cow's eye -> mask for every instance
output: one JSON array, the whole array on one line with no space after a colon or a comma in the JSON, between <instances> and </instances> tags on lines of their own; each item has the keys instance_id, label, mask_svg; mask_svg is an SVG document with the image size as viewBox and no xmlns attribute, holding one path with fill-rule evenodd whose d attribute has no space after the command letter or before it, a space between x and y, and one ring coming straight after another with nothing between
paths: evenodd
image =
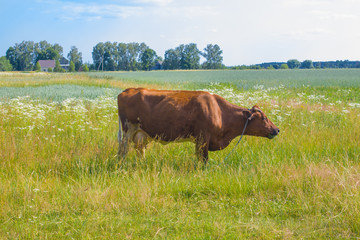
<instances>
[{"instance_id":1,"label":"cow's eye","mask_svg":"<svg viewBox=\"0 0 360 240\"><path fill-rule=\"evenodd\" d=\"M262 120L265 121L268 119L265 117L263 117Z\"/></svg>"}]
</instances>

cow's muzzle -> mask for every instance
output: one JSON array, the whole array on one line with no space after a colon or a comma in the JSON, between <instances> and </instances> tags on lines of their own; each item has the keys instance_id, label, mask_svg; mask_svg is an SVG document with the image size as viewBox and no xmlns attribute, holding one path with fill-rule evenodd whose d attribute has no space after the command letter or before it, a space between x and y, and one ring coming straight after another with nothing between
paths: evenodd
<instances>
[{"instance_id":1,"label":"cow's muzzle","mask_svg":"<svg viewBox=\"0 0 360 240\"><path fill-rule=\"evenodd\" d=\"M272 131L268 136L269 139L271 139L278 135L280 131L278 128L273 129Z\"/></svg>"}]
</instances>

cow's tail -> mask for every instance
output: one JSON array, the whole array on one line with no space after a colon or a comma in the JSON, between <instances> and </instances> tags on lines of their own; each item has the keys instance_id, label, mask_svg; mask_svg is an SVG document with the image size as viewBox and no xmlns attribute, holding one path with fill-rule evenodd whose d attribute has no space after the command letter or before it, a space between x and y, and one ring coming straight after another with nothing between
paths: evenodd
<instances>
[{"instance_id":1,"label":"cow's tail","mask_svg":"<svg viewBox=\"0 0 360 240\"><path fill-rule=\"evenodd\" d=\"M118 117L119 121L119 128L118 135L118 139L119 145L123 139L123 133L122 124L120 116L120 113Z\"/></svg>"},{"instance_id":2,"label":"cow's tail","mask_svg":"<svg viewBox=\"0 0 360 240\"><path fill-rule=\"evenodd\" d=\"M121 115L120 112L120 104L121 92L117 97L118 113L119 127L118 134L117 138L118 136L118 143L120 144L123 139L124 135L123 137L124 134L123 133L122 123L120 115Z\"/></svg>"}]
</instances>

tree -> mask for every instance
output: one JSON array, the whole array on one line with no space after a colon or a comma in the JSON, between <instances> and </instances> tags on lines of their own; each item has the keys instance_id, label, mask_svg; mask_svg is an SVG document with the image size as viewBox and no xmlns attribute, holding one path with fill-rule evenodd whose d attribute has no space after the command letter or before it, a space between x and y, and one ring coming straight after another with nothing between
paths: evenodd
<instances>
[{"instance_id":1,"label":"tree","mask_svg":"<svg viewBox=\"0 0 360 240\"><path fill-rule=\"evenodd\" d=\"M70 61L69 70L67 71L71 72L75 72L75 65L73 61Z\"/></svg>"},{"instance_id":2,"label":"tree","mask_svg":"<svg viewBox=\"0 0 360 240\"><path fill-rule=\"evenodd\" d=\"M9 60L4 56L3 56L1 57L0 58L0 71L11 71L13 68Z\"/></svg>"},{"instance_id":3,"label":"tree","mask_svg":"<svg viewBox=\"0 0 360 240\"><path fill-rule=\"evenodd\" d=\"M64 70L65 69L61 68L59 60L56 60L55 64L55 68L52 70L55 72L63 72Z\"/></svg>"},{"instance_id":4,"label":"tree","mask_svg":"<svg viewBox=\"0 0 360 240\"><path fill-rule=\"evenodd\" d=\"M292 69L299 68L301 64L297 59L291 59L287 61L287 64L290 69Z\"/></svg>"},{"instance_id":5,"label":"tree","mask_svg":"<svg viewBox=\"0 0 360 240\"><path fill-rule=\"evenodd\" d=\"M63 50L63 48L58 44L51 45L51 44L44 40L45 41L40 41L39 43L35 43L34 48L34 64L39 60L58 60L61 58Z\"/></svg>"},{"instance_id":6,"label":"tree","mask_svg":"<svg viewBox=\"0 0 360 240\"><path fill-rule=\"evenodd\" d=\"M141 66L142 59L141 61L141 59L144 53L148 48L149 50L149 46L148 46L143 42L138 45L137 62L139 63L138 67L140 68Z\"/></svg>"},{"instance_id":7,"label":"tree","mask_svg":"<svg viewBox=\"0 0 360 240\"><path fill-rule=\"evenodd\" d=\"M51 47L58 52L61 57L63 54L63 47L60 45L56 43ZM54 58L53 60L55 60Z\"/></svg>"},{"instance_id":8,"label":"tree","mask_svg":"<svg viewBox=\"0 0 360 240\"><path fill-rule=\"evenodd\" d=\"M117 47L117 70L129 70L129 63L127 55L127 44L125 43L118 43Z\"/></svg>"},{"instance_id":9,"label":"tree","mask_svg":"<svg viewBox=\"0 0 360 240\"><path fill-rule=\"evenodd\" d=\"M96 70L109 71L113 71L117 70L119 56L118 51L118 45L115 41L114 43L108 42L104 42L106 43L99 42L93 49L92 55Z\"/></svg>"},{"instance_id":10,"label":"tree","mask_svg":"<svg viewBox=\"0 0 360 240\"><path fill-rule=\"evenodd\" d=\"M33 65L34 49L34 42L32 41L24 41L18 45L19 55L19 62L20 70L25 71L33 70L32 69Z\"/></svg>"},{"instance_id":11,"label":"tree","mask_svg":"<svg viewBox=\"0 0 360 240\"><path fill-rule=\"evenodd\" d=\"M32 70L33 64L36 64L33 62L34 56L34 42L30 41L24 41L19 44L17 42L14 47L10 47L7 51L6 53L6 57L10 62L14 69L15 70L20 71L24 71Z\"/></svg>"},{"instance_id":12,"label":"tree","mask_svg":"<svg viewBox=\"0 0 360 240\"><path fill-rule=\"evenodd\" d=\"M180 54L178 50L174 49L170 49L166 51L165 52L165 57L163 65L164 65L164 69L174 70L175 69L179 69L180 67Z\"/></svg>"},{"instance_id":13,"label":"tree","mask_svg":"<svg viewBox=\"0 0 360 240\"><path fill-rule=\"evenodd\" d=\"M128 68L129 68L128 70L134 71L138 70L138 63L137 61L139 53L139 49L140 45L139 43L128 43L127 46L127 52Z\"/></svg>"},{"instance_id":14,"label":"tree","mask_svg":"<svg viewBox=\"0 0 360 240\"><path fill-rule=\"evenodd\" d=\"M302 62L300 68L305 69L307 69L314 68L312 60L306 60Z\"/></svg>"},{"instance_id":15,"label":"tree","mask_svg":"<svg viewBox=\"0 0 360 240\"><path fill-rule=\"evenodd\" d=\"M94 47L93 48L92 56L94 64L97 70L99 70L101 66L103 71L104 67L104 61L105 47L104 43L100 42Z\"/></svg>"},{"instance_id":16,"label":"tree","mask_svg":"<svg viewBox=\"0 0 360 240\"><path fill-rule=\"evenodd\" d=\"M46 49L46 59L43 60L59 60L60 58L60 53L58 52L59 51L51 47L50 47Z\"/></svg>"},{"instance_id":17,"label":"tree","mask_svg":"<svg viewBox=\"0 0 360 240\"><path fill-rule=\"evenodd\" d=\"M18 66L17 55L15 48L11 47L10 46L6 52L6 59L8 59L13 68L13 70L18 70Z\"/></svg>"},{"instance_id":18,"label":"tree","mask_svg":"<svg viewBox=\"0 0 360 240\"><path fill-rule=\"evenodd\" d=\"M108 41L104 45L104 60L103 62L105 71L115 71L117 67L117 61L116 63L117 56L117 52L116 47L117 43L112 43Z\"/></svg>"},{"instance_id":19,"label":"tree","mask_svg":"<svg viewBox=\"0 0 360 240\"><path fill-rule=\"evenodd\" d=\"M89 68L88 68L87 64L84 64L83 69L84 72L89 72Z\"/></svg>"},{"instance_id":20,"label":"tree","mask_svg":"<svg viewBox=\"0 0 360 240\"><path fill-rule=\"evenodd\" d=\"M40 61L38 61L35 66L34 71L39 71L37 72L41 71L41 66L39 62Z\"/></svg>"},{"instance_id":21,"label":"tree","mask_svg":"<svg viewBox=\"0 0 360 240\"><path fill-rule=\"evenodd\" d=\"M47 55L47 49L50 48L51 48L51 44L44 40L45 41L40 41L39 43L35 43L34 55L34 61L37 62L40 60L50 60Z\"/></svg>"},{"instance_id":22,"label":"tree","mask_svg":"<svg viewBox=\"0 0 360 240\"><path fill-rule=\"evenodd\" d=\"M142 69L145 70L149 70L153 67L155 66L155 61L157 56L155 51L153 49L147 48L143 53L141 57L141 61Z\"/></svg>"},{"instance_id":23,"label":"tree","mask_svg":"<svg viewBox=\"0 0 360 240\"><path fill-rule=\"evenodd\" d=\"M200 62L199 64L200 59L200 55L199 57L200 52L198 49L196 44L194 43L189 43L191 44L183 45L184 44L181 45L177 48L180 53L180 65L181 69L199 69L200 67Z\"/></svg>"},{"instance_id":24,"label":"tree","mask_svg":"<svg viewBox=\"0 0 360 240\"><path fill-rule=\"evenodd\" d=\"M223 52L217 44L213 45L214 44L208 44L206 48L204 48L204 52L202 52L202 55L206 60L203 65L204 68L207 69L218 69L222 67L222 62L223 58L221 55Z\"/></svg>"},{"instance_id":25,"label":"tree","mask_svg":"<svg viewBox=\"0 0 360 240\"><path fill-rule=\"evenodd\" d=\"M200 67L200 52L197 48L197 46L195 43L191 43L186 45L182 44L177 47L174 49L170 49L165 52L164 68L167 69L199 69Z\"/></svg>"},{"instance_id":26,"label":"tree","mask_svg":"<svg viewBox=\"0 0 360 240\"><path fill-rule=\"evenodd\" d=\"M75 46L71 46L70 51L67 56L67 58L75 64L75 71L78 71L82 65L82 54Z\"/></svg>"}]
</instances>

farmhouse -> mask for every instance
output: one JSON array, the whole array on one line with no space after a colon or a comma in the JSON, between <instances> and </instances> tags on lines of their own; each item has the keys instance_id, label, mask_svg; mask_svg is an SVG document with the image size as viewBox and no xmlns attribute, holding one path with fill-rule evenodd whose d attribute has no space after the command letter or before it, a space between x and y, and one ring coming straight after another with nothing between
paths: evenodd
<instances>
[{"instance_id":1,"label":"farmhouse","mask_svg":"<svg viewBox=\"0 0 360 240\"><path fill-rule=\"evenodd\" d=\"M50 71L49 70L49 68L54 69L55 67L55 60L40 60L38 61L41 67L41 71L46 72Z\"/></svg>"},{"instance_id":2,"label":"farmhouse","mask_svg":"<svg viewBox=\"0 0 360 240\"><path fill-rule=\"evenodd\" d=\"M39 62L41 69L41 71L46 72L48 72L50 67L53 70L55 67L55 60L41 60L37 61ZM59 60L60 64L61 68L62 68L66 71L68 71L70 65L68 60L65 58L63 57Z\"/></svg>"},{"instance_id":3,"label":"farmhouse","mask_svg":"<svg viewBox=\"0 0 360 240\"><path fill-rule=\"evenodd\" d=\"M68 71L70 64L70 63L66 58L62 57L61 57L59 61L60 62L60 66L67 71Z\"/></svg>"}]
</instances>

